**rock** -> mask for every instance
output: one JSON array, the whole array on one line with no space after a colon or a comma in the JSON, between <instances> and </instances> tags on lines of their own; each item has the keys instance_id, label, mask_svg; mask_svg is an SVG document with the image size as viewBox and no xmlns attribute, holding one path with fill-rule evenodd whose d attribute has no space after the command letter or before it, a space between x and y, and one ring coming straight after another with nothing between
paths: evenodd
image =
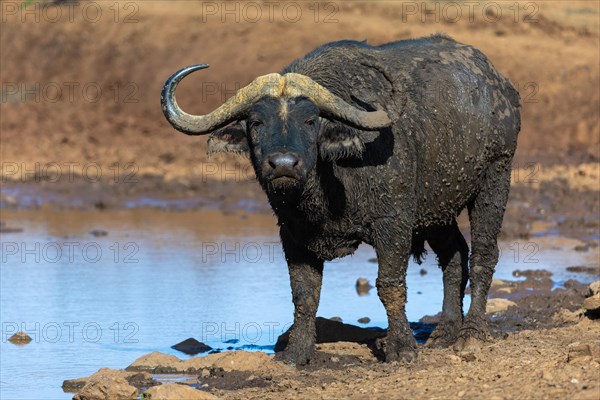
<instances>
[{"instance_id":1,"label":"rock","mask_svg":"<svg viewBox=\"0 0 600 400\"><path fill-rule=\"evenodd\" d=\"M88 377L66 380L62 383L62 389L66 392L75 392L80 390L88 384L93 382L97 382L106 379L117 379L117 378L126 380L131 385L137 387L146 387L159 384L152 379L152 375L146 372L130 372L122 370L117 370L106 368L102 368L95 373Z\"/></svg>"},{"instance_id":2,"label":"rock","mask_svg":"<svg viewBox=\"0 0 600 400\"><path fill-rule=\"evenodd\" d=\"M426 324L437 324L440 322L441 316L441 312L439 312L435 315L426 315L422 317L419 321L419 323Z\"/></svg>"},{"instance_id":3,"label":"rock","mask_svg":"<svg viewBox=\"0 0 600 400\"><path fill-rule=\"evenodd\" d=\"M375 362L378 360L366 344L361 344L349 342L337 342L333 343L322 343L317 345L315 349L332 355L331 361L336 362L332 359L335 357L339 362L341 358L347 359L349 357L355 357L365 362Z\"/></svg>"},{"instance_id":4,"label":"rock","mask_svg":"<svg viewBox=\"0 0 600 400\"><path fill-rule=\"evenodd\" d=\"M578 273L584 273L594 275L598 274L598 268L589 266L570 266L565 269L569 272Z\"/></svg>"},{"instance_id":5,"label":"rock","mask_svg":"<svg viewBox=\"0 0 600 400\"><path fill-rule=\"evenodd\" d=\"M337 322L343 322L343 319L342 318L338 316L334 316L334 317L329 318L329 320Z\"/></svg>"},{"instance_id":6,"label":"rock","mask_svg":"<svg viewBox=\"0 0 600 400\"><path fill-rule=\"evenodd\" d=\"M508 308L512 306L516 306L516 303L506 299L496 298L492 299L488 299L486 307L486 314L490 314L507 310Z\"/></svg>"},{"instance_id":7,"label":"rock","mask_svg":"<svg viewBox=\"0 0 600 400\"><path fill-rule=\"evenodd\" d=\"M581 310L570 311L570 310L563 308L554 314L552 318L557 321L564 323L574 323L578 322L583 314Z\"/></svg>"},{"instance_id":8,"label":"rock","mask_svg":"<svg viewBox=\"0 0 600 400\"><path fill-rule=\"evenodd\" d=\"M419 272L420 275L422 276L427 275L427 270L426 270L422 268L421 268Z\"/></svg>"},{"instance_id":9,"label":"rock","mask_svg":"<svg viewBox=\"0 0 600 400\"><path fill-rule=\"evenodd\" d=\"M548 278L552 276L552 273L546 270L515 270L512 274L513 276L518 277L537 278L535 279L544 278Z\"/></svg>"},{"instance_id":10,"label":"rock","mask_svg":"<svg viewBox=\"0 0 600 400\"><path fill-rule=\"evenodd\" d=\"M249 352L238 350L239 351L216 353L192 358L184 361L174 356L156 352L151 353L140 357L125 369L128 371L146 371L154 373L202 373L203 369L220 368L226 371L245 371L268 370L282 367L278 364L272 363L272 357L262 352Z\"/></svg>"},{"instance_id":11,"label":"rock","mask_svg":"<svg viewBox=\"0 0 600 400\"><path fill-rule=\"evenodd\" d=\"M369 317L362 317L357 320L358 323L365 324L369 323L371 321Z\"/></svg>"},{"instance_id":12,"label":"rock","mask_svg":"<svg viewBox=\"0 0 600 400\"><path fill-rule=\"evenodd\" d=\"M386 334L384 330L377 328L363 328L348 324L343 323L320 317L316 317L316 343L350 342L370 344L374 344L376 339L385 337ZM288 343L290 329L278 337L274 350L277 352L284 350Z\"/></svg>"},{"instance_id":13,"label":"rock","mask_svg":"<svg viewBox=\"0 0 600 400\"><path fill-rule=\"evenodd\" d=\"M568 355L567 362L587 362L600 357L600 349L597 345L591 344L583 344L579 342L575 342L568 346Z\"/></svg>"},{"instance_id":14,"label":"rock","mask_svg":"<svg viewBox=\"0 0 600 400\"><path fill-rule=\"evenodd\" d=\"M0 225L0 233L6 234L9 233L19 233L23 232L23 230L22 228L18 228L8 227L2 225L1 227Z\"/></svg>"},{"instance_id":15,"label":"rock","mask_svg":"<svg viewBox=\"0 0 600 400\"><path fill-rule=\"evenodd\" d=\"M13 335L8 339L11 343L20 345L24 345L29 343L33 340L32 339L28 334L23 331L19 331Z\"/></svg>"},{"instance_id":16,"label":"rock","mask_svg":"<svg viewBox=\"0 0 600 400\"><path fill-rule=\"evenodd\" d=\"M131 365L126 368L126 371L146 371L154 373L176 373L180 367L182 360L174 356L158 352L154 352L142 356L135 360Z\"/></svg>"},{"instance_id":17,"label":"rock","mask_svg":"<svg viewBox=\"0 0 600 400\"><path fill-rule=\"evenodd\" d=\"M88 383L73 397L73 400L94 400L117 399L137 399L138 391L135 387L131 385L123 377L115 377L105 376Z\"/></svg>"},{"instance_id":18,"label":"rock","mask_svg":"<svg viewBox=\"0 0 600 400\"><path fill-rule=\"evenodd\" d=\"M108 235L108 232L104 230L100 229L95 229L89 232L92 236L97 237L103 237Z\"/></svg>"},{"instance_id":19,"label":"rock","mask_svg":"<svg viewBox=\"0 0 600 400\"><path fill-rule=\"evenodd\" d=\"M498 279L492 279L491 286L491 288L508 286L509 284L505 281Z\"/></svg>"},{"instance_id":20,"label":"rock","mask_svg":"<svg viewBox=\"0 0 600 400\"><path fill-rule=\"evenodd\" d=\"M209 393L198 390L186 385L176 384L166 384L164 385L156 386L149 389L142 394L148 397L145 397L154 400L179 400L183 399L188 400L205 400L218 399L217 397Z\"/></svg>"},{"instance_id":21,"label":"rock","mask_svg":"<svg viewBox=\"0 0 600 400\"><path fill-rule=\"evenodd\" d=\"M514 292L514 288L510 287L501 287L496 290L497 295L498 294L510 294Z\"/></svg>"},{"instance_id":22,"label":"rock","mask_svg":"<svg viewBox=\"0 0 600 400\"><path fill-rule=\"evenodd\" d=\"M466 362L471 362L479 360L479 354L478 354L474 352L464 352L460 354L461 359Z\"/></svg>"},{"instance_id":23,"label":"rock","mask_svg":"<svg viewBox=\"0 0 600 400\"><path fill-rule=\"evenodd\" d=\"M355 287L356 287L357 294L361 295L365 295L369 293L369 292L373 287L366 278L360 278L357 279Z\"/></svg>"},{"instance_id":24,"label":"rock","mask_svg":"<svg viewBox=\"0 0 600 400\"><path fill-rule=\"evenodd\" d=\"M459 364L462 362L462 358L458 356L453 354L449 354L447 357L452 364Z\"/></svg>"},{"instance_id":25,"label":"rock","mask_svg":"<svg viewBox=\"0 0 600 400\"><path fill-rule=\"evenodd\" d=\"M583 302L582 306L585 311L585 315L592 317L600 317L600 293L593 296L586 298Z\"/></svg>"},{"instance_id":26,"label":"rock","mask_svg":"<svg viewBox=\"0 0 600 400\"><path fill-rule=\"evenodd\" d=\"M272 357L262 352L248 352L239 350L241 351L228 352L210 355L205 358L214 358L215 360L212 365L215 368L221 368L226 371L257 371L271 363Z\"/></svg>"},{"instance_id":27,"label":"rock","mask_svg":"<svg viewBox=\"0 0 600 400\"><path fill-rule=\"evenodd\" d=\"M200 342L193 338L189 338L175 345L170 347L174 349L182 352L189 355L195 355L200 353L204 353L212 350L212 347Z\"/></svg>"},{"instance_id":28,"label":"rock","mask_svg":"<svg viewBox=\"0 0 600 400\"><path fill-rule=\"evenodd\" d=\"M585 296L588 297L590 297L596 295L600 293L600 281L596 281L596 282L591 283L588 288L587 292Z\"/></svg>"}]
</instances>

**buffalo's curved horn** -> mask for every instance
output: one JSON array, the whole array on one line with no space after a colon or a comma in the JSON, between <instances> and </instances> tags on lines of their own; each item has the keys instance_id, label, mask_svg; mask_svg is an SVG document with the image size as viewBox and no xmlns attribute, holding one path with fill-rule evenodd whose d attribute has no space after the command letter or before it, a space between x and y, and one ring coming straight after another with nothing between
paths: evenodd
<instances>
[{"instance_id":1,"label":"buffalo's curved horn","mask_svg":"<svg viewBox=\"0 0 600 400\"><path fill-rule=\"evenodd\" d=\"M295 73L288 73L284 75L286 85L284 91L284 97L290 97L305 96L318 106L325 115L341 121L356 128L364 130L377 130L389 126L392 122L385 111L379 110L370 112L361 110L347 103L324 87L317 83L307 76Z\"/></svg>"},{"instance_id":2,"label":"buffalo's curved horn","mask_svg":"<svg viewBox=\"0 0 600 400\"><path fill-rule=\"evenodd\" d=\"M163 113L171 125L178 130L189 135L197 135L209 133L235 120L246 111L255 101L264 96L279 97L283 91L284 81L282 76L275 73L262 76L257 78L248 85L241 89L217 109L206 115L192 115L185 112L178 105L175 98L175 91L180 81L192 72L209 67L207 64L199 64L184 68L174 73L165 83L162 91L161 102Z\"/></svg>"},{"instance_id":3,"label":"buffalo's curved horn","mask_svg":"<svg viewBox=\"0 0 600 400\"><path fill-rule=\"evenodd\" d=\"M189 135L198 135L211 132L237 119L247 111L255 101L265 96L277 98L305 96L317 105L323 114L363 130L377 130L390 125L391 121L385 111L381 110L370 112L361 110L349 104L305 75L289 73L284 76L274 73L259 77L246 86L239 90L221 106L207 115L192 115L185 112L178 105L175 98L175 91L180 81L192 72L209 67L207 64L198 64L181 69L172 75L165 83L162 91L161 102L164 115L174 128Z\"/></svg>"}]
</instances>

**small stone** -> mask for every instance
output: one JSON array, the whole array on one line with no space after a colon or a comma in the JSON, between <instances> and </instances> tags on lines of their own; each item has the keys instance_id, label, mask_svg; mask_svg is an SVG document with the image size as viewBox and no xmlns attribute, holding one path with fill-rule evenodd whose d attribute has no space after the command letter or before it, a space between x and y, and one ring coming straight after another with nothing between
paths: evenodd
<instances>
[{"instance_id":1,"label":"small stone","mask_svg":"<svg viewBox=\"0 0 600 400\"><path fill-rule=\"evenodd\" d=\"M23 331L19 331L13 335L8 339L11 343L20 345L24 345L29 343L33 340L32 339L28 334Z\"/></svg>"},{"instance_id":2,"label":"small stone","mask_svg":"<svg viewBox=\"0 0 600 400\"><path fill-rule=\"evenodd\" d=\"M369 292L373 287L366 278L361 278L357 279L355 287L356 287L357 294L362 296L368 294Z\"/></svg>"},{"instance_id":3,"label":"small stone","mask_svg":"<svg viewBox=\"0 0 600 400\"><path fill-rule=\"evenodd\" d=\"M454 364L458 364L461 363L462 359L459 357L453 354L449 354L451 355L448 355L448 359Z\"/></svg>"},{"instance_id":4,"label":"small stone","mask_svg":"<svg viewBox=\"0 0 600 400\"><path fill-rule=\"evenodd\" d=\"M200 342L193 338L189 338L175 345L170 347L174 349L182 352L189 355L194 355L212 350L212 347Z\"/></svg>"},{"instance_id":5,"label":"small stone","mask_svg":"<svg viewBox=\"0 0 600 400\"><path fill-rule=\"evenodd\" d=\"M553 382L555 379L552 373L548 370L543 370L541 376L542 380L550 382Z\"/></svg>"},{"instance_id":6,"label":"small stone","mask_svg":"<svg viewBox=\"0 0 600 400\"><path fill-rule=\"evenodd\" d=\"M471 362L475 361L478 359L475 353L470 352L461 354L462 361Z\"/></svg>"},{"instance_id":7,"label":"small stone","mask_svg":"<svg viewBox=\"0 0 600 400\"><path fill-rule=\"evenodd\" d=\"M362 324L366 324L370 322L371 321L369 317L364 317L360 318L356 321Z\"/></svg>"},{"instance_id":8,"label":"small stone","mask_svg":"<svg viewBox=\"0 0 600 400\"><path fill-rule=\"evenodd\" d=\"M502 280L498 279L492 279L491 286L491 287L495 288L496 287L503 287L508 285L508 283Z\"/></svg>"},{"instance_id":9,"label":"small stone","mask_svg":"<svg viewBox=\"0 0 600 400\"><path fill-rule=\"evenodd\" d=\"M583 303L582 306L585 311L585 314L590 317L596 317L600 316L600 293L598 293L593 296L586 298Z\"/></svg>"},{"instance_id":10,"label":"small stone","mask_svg":"<svg viewBox=\"0 0 600 400\"><path fill-rule=\"evenodd\" d=\"M338 357L334 356L333 355L330 359L330 361L334 363L337 363L341 360Z\"/></svg>"},{"instance_id":11,"label":"small stone","mask_svg":"<svg viewBox=\"0 0 600 400\"><path fill-rule=\"evenodd\" d=\"M565 269L569 272L578 273L584 273L588 274L595 275L598 273L598 268L589 266L583 266L577 265L579 266L570 266Z\"/></svg>"},{"instance_id":12,"label":"small stone","mask_svg":"<svg viewBox=\"0 0 600 400\"><path fill-rule=\"evenodd\" d=\"M338 316L335 316L328 319L332 320L330 321L343 322L343 319L342 318Z\"/></svg>"},{"instance_id":13,"label":"small stone","mask_svg":"<svg viewBox=\"0 0 600 400\"><path fill-rule=\"evenodd\" d=\"M503 311L506 311L509 307L516 306L516 303L506 299L496 298L494 299L488 299L486 307L486 313L491 314Z\"/></svg>"},{"instance_id":14,"label":"small stone","mask_svg":"<svg viewBox=\"0 0 600 400\"><path fill-rule=\"evenodd\" d=\"M92 400L115 399L132 400L137 399L138 391L135 387L131 386L123 377L103 377L85 385L73 398L73 400Z\"/></svg>"},{"instance_id":15,"label":"small stone","mask_svg":"<svg viewBox=\"0 0 600 400\"><path fill-rule=\"evenodd\" d=\"M499 294L511 294L514 290L514 288L510 287L499 287L496 292Z\"/></svg>"},{"instance_id":16,"label":"small stone","mask_svg":"<svg viewBox=\"0 0 600 400\"><path fill-rule=\"evenodd\" d=\"M590 360L593 356L593 351L592 347L588 344L582 344L578 342L574 342L568 346L568 355L567 362L571 363L571 362L583 360Z\"/></svg>"},{"instance_id":17,"label":"small stone","mask_svg":"<svg viewBox=\"0 0 600 400\"><path fill-rule=\"evenodd\" d=\"M546 270L515 270L512 274L513 276L518 277L534 278L535 279L548 278L552 276L552 273Z\"/></svg>"},{"instance_id":18,"label":"small stone","mask_svg":"<svg viewBox=\"0 0 600 400\"><path fill-rule=\"evenodd\" d=\"M426 270L422 268L421 268L419 272L420 275L422 276L427 275L427 270Z\"/></svg>"},{"instance_id":19,"label":"small stone","mask_svg":"<svg viewBox=\"0 0 600 400\"><path fill-rule=\"evenodd\" d=\"M596 281L596 282L591 283L588 288L588 290L586 294L586 297L590 297L596 295L600 293L600 281Z\"/></svg>"}]
</instances>

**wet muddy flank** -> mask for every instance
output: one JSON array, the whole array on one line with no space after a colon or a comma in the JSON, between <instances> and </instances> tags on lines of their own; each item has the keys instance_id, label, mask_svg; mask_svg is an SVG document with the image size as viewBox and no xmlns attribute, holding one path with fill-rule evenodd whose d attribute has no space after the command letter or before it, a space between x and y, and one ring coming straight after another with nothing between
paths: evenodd
<instances>
[{"instance_id":1,"label":"wet muddy flank","mask_svg":"<svg viewBox=\"0 0 600 400\"><path fill-rule=\"evenodd\" d=\"M123 368L142 355L155 351L190 358L169 347L192 336L216 349L261 350L271 354L276 340L292 321L292 306L287 271L272 216L244 212L226 213L218 211L167 211L138 208L121 211L2 211L2 248L1 290L2 350L2 397L7 398L70 398L60 387L63 380L90 375L101 367ZM496 336L522 329L523 325L543 327L532 323L535 313L554 291L583 290L584 286L574 281L588 283L598 279L598 246L593 242L548 235L549 226L535 226L530 238L501 242L502 255L494 279L514 282L499 284L503 290L492 289L492 296L516 302L528 297L529 320L509 313L492 319L492 332ZM371 247L361 246L354 255L326 265L319 317L340 317L344 322L364 327L387 327L385 312L373 289L357 293L356 282L361 277L374 284L377 267ZM411 262L408 274L408 319L414 323L441 310L441 274L431 254L421 266ZM16 346L6 339L19 330L24 330L34 339L27 346ZM570 298L564 295L564 307L571 308L581 297ZM437 322L435 317L428 317L422 323ZM426 325L412 324L417 329ZM549 317L539 314L539 320ZM533 273L527 270L546 270Z\"/></svg>"}]
</instances>

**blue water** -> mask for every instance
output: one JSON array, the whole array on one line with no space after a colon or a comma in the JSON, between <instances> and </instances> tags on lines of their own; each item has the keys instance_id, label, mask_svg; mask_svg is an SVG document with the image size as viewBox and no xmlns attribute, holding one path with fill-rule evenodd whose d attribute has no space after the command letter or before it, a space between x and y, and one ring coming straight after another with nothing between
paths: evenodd
<instances>
[{"instance_id":1,"label":"blue water","mask_svg":"<svg viewBox=\"0 0 600 400\"><path fill-rule=\"evenodd\" d=\"M66 399L72 397L61 390L63 380L86 376L103 367L124 368L141 355L156 351L187 357L169 347L191 336L216 348L236 347L270 350L279 334L291 325L293 310L286 266L273 217L247 214L224 215L216 211L192 212L167 212L158 210L135 209L115 212L52 212L46 211L2 212L2 220L8 228L23 228L22 232L0 234L0 320L3 328L0 346L0 399ZM372 320L367 326L387 326L385 313L374 288L368 295L359 296L355 289L356 278L365 277L374 285L378 265L368 260L376 256L370 247L362 245L354 255L326 265L319 315L325 317L340 316L345 322L357 324L356 319L367 316ZM552 269L558 282L570 278L569 273L559 272L567 265L581 265L588 261L573 259L582 255L559 248L539 246L533 257L528 243L506 243L495 277L510 280L514 269ZM434 314L442 309L442 277L432 254L423 265L409 265L407 314L410 321L418 321L422 316ZM34 340L27 346L17 346L6 340L17 330L25 330ZM104 236L92 236L93 229L106 231ZM572 274L574 278L585 279L585 275ZM514 248L523 247L516 258Z\"/></svg>"}]
</instances>

